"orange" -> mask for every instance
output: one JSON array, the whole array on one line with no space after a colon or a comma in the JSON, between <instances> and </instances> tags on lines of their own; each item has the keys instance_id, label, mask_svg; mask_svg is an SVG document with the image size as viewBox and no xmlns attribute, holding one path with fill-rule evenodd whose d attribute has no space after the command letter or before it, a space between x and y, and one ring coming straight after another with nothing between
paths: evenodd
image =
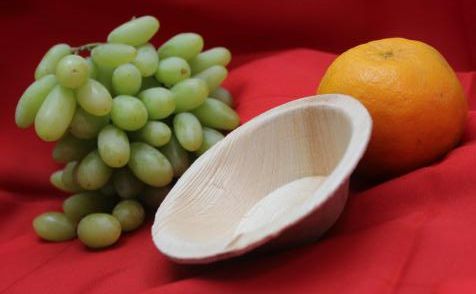
<instances>
[{"instance_id":1,"label":"orange","mask_svg":"<svg viewBox=\"0 0 476 294\"><path fill-rule=\"evenodd\" d=\"M350 95L361 101L367 108L373 119L373 130L368 149L357 170L361 174L372 177L387 177L400 174L428 164L445 154L457 144L462 135L467 116L468 108L462 87L454 71L439 52L431 46L422 42L400 38L389 38L374 41L354 47L337 57L327 70L317 90L318 94L331 93L340 93Z\"/></svg>"}]
</instances>

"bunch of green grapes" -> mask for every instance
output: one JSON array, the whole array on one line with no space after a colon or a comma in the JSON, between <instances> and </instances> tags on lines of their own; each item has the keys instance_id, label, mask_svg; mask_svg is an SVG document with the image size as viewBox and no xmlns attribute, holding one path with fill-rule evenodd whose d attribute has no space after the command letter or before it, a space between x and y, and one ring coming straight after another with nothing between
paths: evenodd
<instances>
[{"instance_id":1,"label":"bunch of green grapes","mask_svg":"<svg viewBox=\"0 0 476 294\"><path fill-rule=\"evenodd\" d=\"M35 82L27 88L17 105L15 121L20 128L34 127L37 135L44 141L57 141L52 154L56 162L65 164L64 168L51 174L51 183L60 190L74 194L63 202L63 212L47 212L33 219L33 227L41 238L51 241L64 241L78 236L81 241L91 248L102 248L115 243L123 232L135 230L143 223L145 216L144 205L156 208L168 192L175 178L179 178L195 159L225 136L220 131L229 131L239 126L239 117L231 107L233 102L230 93L220 85L228 75L226 67L232 57L228 49L220 47L202 51L204 44L202 37L195 33L181 33L168 40L157 49L149 42L159 29L159 21L151 16L143 16L122 24L109 34L106 43L94 43L74 48L66 44L59 44L50 48L37 67L35 73ZM82 57L79 53L90 52L89 57Z\"/></svg>"}]
</instances>

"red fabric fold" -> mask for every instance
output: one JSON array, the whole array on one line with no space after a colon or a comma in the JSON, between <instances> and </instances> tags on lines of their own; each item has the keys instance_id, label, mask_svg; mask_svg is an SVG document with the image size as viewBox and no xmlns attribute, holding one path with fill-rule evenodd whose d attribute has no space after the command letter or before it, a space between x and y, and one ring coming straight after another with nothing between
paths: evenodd
<instances>
[{"instance_id":1,"label":"red fabric fold","mask_svg":"<svg viewBox=\"0 0 476 294\"><path fill-rule=\"evenodd\" d=\"M114 2L119 12L111 13L112 4L105 1L84 1L80 4L52 3L21 0L0 4L1 27L6 28L7 45L1 47L0 72L4 92L0 114L1 141L0 149L0 293L291 293L476 293L476 172L476 139L475 4L470 1L424 1L417 4L410 0L401 2L346 1L346 5L327 1L294 1L287 3L268 0L258 3L218 1L139 1L129 4ZM347 207L336 225L319 242L276 253L247 255L233 260L205 266L181 266L170 262L154 248L150 235L150 221L138 231L124 236L118 244L105 251L90 251L76 240L57 244L40 241L33 233L31 223L34 216L46 210L58 210L65 195L51 188L47 178L57 167L50 157L52 145L37 140L33 130L18 130L13 123L15 105L21 93L32 80L34 66L47 47L56 42L70 41L73 45L103 39L110 29L133 14L140 15L145 13L158 15L162 24L159 41L176 32L196 30L205 36L207 47L226 44L235 54L231 72L225 84L236 98L238 111L245 122L265 110L294 99L314 94L320 79L335 55L324 51L340 52L355 44L380 37L399 35L427 41L441 51L458 71L471 109L462 143L443 158L431 165L385 182L364 185L354 179L351 184L353 188Z\"/></svg>"}]
</instances>

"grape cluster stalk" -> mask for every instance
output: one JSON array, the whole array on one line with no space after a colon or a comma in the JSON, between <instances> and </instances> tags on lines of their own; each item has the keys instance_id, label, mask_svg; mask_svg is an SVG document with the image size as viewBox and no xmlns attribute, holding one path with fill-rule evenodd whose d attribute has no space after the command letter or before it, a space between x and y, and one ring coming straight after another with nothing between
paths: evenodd
<instances>
[{"instance_id":1,"label":"grape cluster stalk","mask_svg":"<svg viewBox=\"0 0 476 294\"><path fill-rule=\"evenodd\" d=\"M221 86L228 74L226 67L231 59L231 52L222 46L204 50L204 39L197 33L181 33L174 36L157 48L149 41L159 30L160 23L154 16L142 16L129 21L112 30L104 43L92 43L77 47L59 43L48 50L36 68L34 75L35 81L25 90L17 105L15 116L17 126L24 129L33 126L39 138L48 142L56 142L52 155L54 161L64 164L64 168L53 173L49 179L55 187L72 195L63 201L62 212L46 212L33 219L33 227L38 236L49 241L65 241L77 237L89 248L103 248L114 244L124 232L132 231L141 226L145 219L147 208L156 209L174 183L196 159L224 137L224 133L235 129L240 123L239 117L233 109L233 99L229 91Z\"/></svg>"}]
</instances>

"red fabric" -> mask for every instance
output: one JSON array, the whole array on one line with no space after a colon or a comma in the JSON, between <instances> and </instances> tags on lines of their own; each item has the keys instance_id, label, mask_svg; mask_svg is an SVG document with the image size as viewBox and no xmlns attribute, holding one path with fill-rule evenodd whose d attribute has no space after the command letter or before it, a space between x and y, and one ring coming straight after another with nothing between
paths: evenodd
<instances>
[{"instance_id":1,"label":"red fabric","mask_svg":"<svg viewBox=\"0 0 476 294\"><path fill-rule=\"evenodd\" d=\"M204 1L80 1L76 2L17 0L0 2L0 24L2 39L0 59L0 79L2 94L0 113L0 293L253 293L257 292L288 293L476 293L476 287L476 117L476 4L473 0L450 1L330 1L297 0L291 1ZM48 183L49 174L58 167L50 159L52 145L39 141L32 130L18 130L13 123L15 103L32 79L35 65L48 47L60 41L76 44L104 40L108 31L131 16L146 14L158 15L162 25L156 44L179 31L197 31L205 37L207 47L224 44L234 52L233 70L226 84L236 98L239 112L244 121L273 106L313 93L325 69L335 56L321 51L339 52L359 43L386 36L402 36L426 41L440 50L459 73L471 107L463 143L439 162L391 180L370 186L352 181L353 191L342 217L329 233L319 242L278 253L248 256L208 266L179 266L169 261L153 247L149 232L150 223L137 232L124 236L116 246L100 252L88 250L77 241L53 244L40 241L31 229L31 219L41 211L59 209L64 195L54 190Z\"/></svg>"}]
</instances>

